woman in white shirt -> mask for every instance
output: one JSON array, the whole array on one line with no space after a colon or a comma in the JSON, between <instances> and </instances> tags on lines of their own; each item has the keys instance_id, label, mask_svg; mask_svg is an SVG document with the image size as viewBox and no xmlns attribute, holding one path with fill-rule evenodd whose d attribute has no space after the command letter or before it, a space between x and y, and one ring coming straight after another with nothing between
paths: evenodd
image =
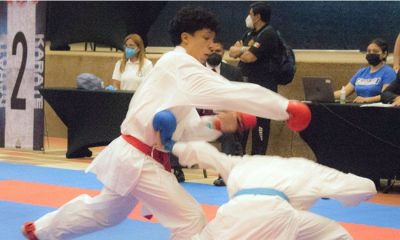
<instances>
[{"instance_id":1,"label":"woman in white shirt","mask_svg":"<svg viewBox=\"0 0 400 240\"><path fill-rule=\"evenodd\" d=\"M114 71L112 77L112 86L118 90L124 90L135 91L148 73L149 73L153 66L151 61L146 58L144 44L142 38L137 34L129 34L124 41L124 52L122 57L115 65Z\"/></svg>"}]
</instances>

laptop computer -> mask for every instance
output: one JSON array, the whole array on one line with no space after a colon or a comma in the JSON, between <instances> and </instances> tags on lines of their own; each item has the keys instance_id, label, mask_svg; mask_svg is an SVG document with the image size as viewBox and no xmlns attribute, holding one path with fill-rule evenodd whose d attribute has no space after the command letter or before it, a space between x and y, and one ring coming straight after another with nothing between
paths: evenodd
<instances>
[{"instance_id":1,"label":"laptop computer","mask_svg":"<svg viewBox=\"0 0 400 240\"><path fill-rule=\"evenodd\" d=\"M335 102L334 95L334 93L332 85L332 81L330 77L310 77L306 76L308 77L303 77L303 83L305 98L306 101L317 102Z\"/></svg>"}]
</instances>

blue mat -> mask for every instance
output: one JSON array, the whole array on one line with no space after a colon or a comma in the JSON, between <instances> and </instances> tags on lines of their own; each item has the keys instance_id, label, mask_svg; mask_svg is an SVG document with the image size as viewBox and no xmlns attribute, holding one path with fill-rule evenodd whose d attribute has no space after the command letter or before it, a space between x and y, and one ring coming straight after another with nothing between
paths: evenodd
<instances>
[{"instance_id":1,"label":"blue mat","mask_svg":"<svg viewBox=\"0 0 400 240\"><path fill-rule=\"evenodd\" d=\"M138 221L127 219L119 225L77 238L81 240L110 240L111 235L113 240L125 239L141 239L152 240L169 239L169 231L159 224ZM0 223L1 239L8 240L23 240L24 238L20 232L20 225L28 219L36 219L49 212L55 209L30 205L28 204L21 204L4 201L0 201Z\"/></svg>"},{"instance_id":2,"label":"blue mat","mask_svg":"<svg viewBox=\"0 0 400 240\"><path fill-rule=\"evenodd\" d=\"M342 207L339 202L332 200L321 200L310 210L315 213L327 217L336 221L370 225L400 229L400 207L389 206L370 203L363 203L356 207ZM101 190L101 184L92 173L87 174L82 171L69 170L7 163L0 163L0 180L17 180L35 182L97 190ZM122 223L115 227L79 238L87 240L91 239L95 240L109 239L113 235L112 239L169 239L169 232L159 224L145 222L128 219ZM3 234L2 239L24 239L20 236L19 229L22 222L31 219L36 219L46 213L54 209L49 208L4 201L0 201L0 230ZM228 200L225 187L215 187L207 184L187 183L181 185L202 204L220 205Z\"/></svg>"},{"instance_id":3,"label":"blue mat","mask_svg":"<svg viewBox=\"0 0 400 240\"><path fill-rule=\"evenodd\" d=\"M342 207L338 201L334 200L320 200L313 207L311 211L317 214L327 217L336 221L360 224L372 225L382 227L388 227L393 228L400 229L400 207L394 206L390 206L365 202L355 207Z\"/></svg>"},{"instance_id":4,"label":"blue mat","mask_svg":"<svg viewBox=\"0 0 400 240\"><path fill-rule=\"evenodd\" d=\"M56 168L38 167L26 165L7 163L0 163L0 180L17 180L42 183L87 189L99 190L102 188L102 184L97 180L95 175L91 173L85 173L84 171L60 169ZM190 183L182 183L182 186L196 198L200 202L204 204L216 205L220 205L227 201L228 197L225 187L214 187L206 184Z\"/></svg>"}]
</instances>

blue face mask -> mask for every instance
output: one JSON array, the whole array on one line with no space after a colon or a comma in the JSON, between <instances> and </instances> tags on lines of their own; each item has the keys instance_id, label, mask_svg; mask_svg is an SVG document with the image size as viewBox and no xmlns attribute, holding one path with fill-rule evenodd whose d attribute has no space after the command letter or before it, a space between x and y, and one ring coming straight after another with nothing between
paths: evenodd
<instances>
[{"instance_id":1,"label":"blue face mask","mask_svg":"<svg viewBox=\"0 0 400 240\"><path fill-rule=\"evenodd\" d=\"M135 56L137 52L135 48L130 48L126 47L125 49L125 53L126 59L129 59Z\"/></svg>"}]
</instances>

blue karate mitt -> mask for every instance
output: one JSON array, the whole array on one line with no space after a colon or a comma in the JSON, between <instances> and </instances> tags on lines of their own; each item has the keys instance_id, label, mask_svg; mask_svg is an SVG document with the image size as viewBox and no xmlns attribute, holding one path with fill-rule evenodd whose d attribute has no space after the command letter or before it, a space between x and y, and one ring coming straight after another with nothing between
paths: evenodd
<instances>
[{"instance_id":1,"label":"blue karate mitt","mask_svg":"<svg viewBox=\"0 0 400 240\"><path fill-rule=\"evenodd\" d=\"M164 110L155 114L152 125L155 131L160 131L161 141L167 151L172 151L173 146L175 143L172 139L173 134L176 129L176 125L177 125L176 119L172 112L168 110Z\"/></svg>"}]
</instances>

